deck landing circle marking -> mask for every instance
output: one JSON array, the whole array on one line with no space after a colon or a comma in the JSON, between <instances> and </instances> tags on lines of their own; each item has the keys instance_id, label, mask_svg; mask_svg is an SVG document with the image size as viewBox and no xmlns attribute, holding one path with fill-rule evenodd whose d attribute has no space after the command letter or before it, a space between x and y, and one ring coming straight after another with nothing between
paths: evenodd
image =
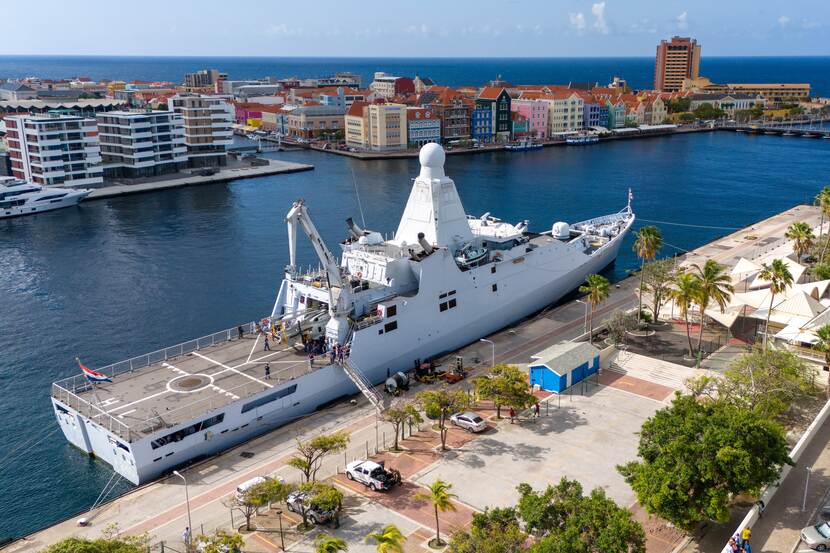
<instances>
[{"instance_id":1,"label":"deck landing circle marking","mask_svg":"<svg viewBox=\"0 0 830 553\"><path fill-rule=\"evenodd\" d=\"M199 373L179 376L168 381L167 388L170 392L179 393L192 393L201 391L213 385L214 380L212 376Z\"/></svg>"}]
</instances>

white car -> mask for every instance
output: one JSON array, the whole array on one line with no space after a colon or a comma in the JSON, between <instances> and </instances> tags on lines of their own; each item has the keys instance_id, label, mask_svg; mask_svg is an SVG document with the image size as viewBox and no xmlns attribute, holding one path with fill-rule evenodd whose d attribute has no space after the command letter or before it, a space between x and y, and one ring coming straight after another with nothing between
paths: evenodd
<instances>
[{"instance_id":1,"label":"white car","mask_svg":"<svg viewBox=\"0 0 830 553\"><path fill-rule=\"evenodd\" d=\"M465 429L470 432L476 433L485 430L487 427L486 421L481 417L475 413L471 412L465 412L463 413L459 413L453 414L450 418L450 422L454 425Z\"/></svg>"},{"instance_id":2,"label":"white car","mask_svg":"<svg viewBox=\"0 0 830 553\"><path fill-rule=\"evenodd\" d=\"M254 486L258 484L272 480L272 478L265 476L257 476L246 481L242 483L236 488L235 493L235 499L240 502L242 502L247 491ZM284 482L283 478L278 478L279 482Z\"/></svg>"},{"instance_id":3,"label":"white car","mask_svg":"<svg viewBox=\"0 0 830 553\"><path fill-rule=\"evenodd\" d=\"M400 475L394 471L387 471L382 463L366 460L356 460L346 466L346 476L349 480L353 480L361 483L368 487L373 491L382 491L390 489L396 484L400 482Z\"/></svg>"}]
</instances>

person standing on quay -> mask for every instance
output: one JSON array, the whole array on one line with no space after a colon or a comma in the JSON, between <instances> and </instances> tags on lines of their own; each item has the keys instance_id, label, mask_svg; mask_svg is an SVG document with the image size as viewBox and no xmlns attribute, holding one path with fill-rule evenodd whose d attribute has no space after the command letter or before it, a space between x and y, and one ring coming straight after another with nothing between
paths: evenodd
<instances>
[{"instance_id":1,"label":"person standing on quay","mask_svg":"<svg viewBox=\"0 0 830 553\"><path fill-rule=\"evenodd\" d=\"M266 334L264 338L264 351L269 351L271 350L269 342L269 338L267 334Z\"/></svg>"},{"instance_id":2,"label":"person standing on quay","mask_svg":"<svg viewBox=\"0 0 830 553\"><path fill-rule=\"evenodd\" d=\"M265 378L266 380L270 380L271 378L271 373L270 364L268 363L266 363L264 371L265 371Z\"/></svg>"}]
</instances>

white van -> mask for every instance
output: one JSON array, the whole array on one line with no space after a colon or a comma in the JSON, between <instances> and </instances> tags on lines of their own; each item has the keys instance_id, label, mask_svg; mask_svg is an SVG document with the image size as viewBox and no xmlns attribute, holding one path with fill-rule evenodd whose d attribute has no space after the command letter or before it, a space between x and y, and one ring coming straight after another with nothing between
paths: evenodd
<instances>
[{"instance_id":1,"label":"white van","mask_svg":"<svg viewBox=\"0 0 830 553\"><path fill-rule=\"evenodd\" d=\"M257 476L246 481L242 483L236 488L235 493L235 497L237 501L242 501L246 492L255 485L272 480L272 478L264 476ZM283 481L280 477L279 481L282 482Z\"/></svg>"}]
</instances>

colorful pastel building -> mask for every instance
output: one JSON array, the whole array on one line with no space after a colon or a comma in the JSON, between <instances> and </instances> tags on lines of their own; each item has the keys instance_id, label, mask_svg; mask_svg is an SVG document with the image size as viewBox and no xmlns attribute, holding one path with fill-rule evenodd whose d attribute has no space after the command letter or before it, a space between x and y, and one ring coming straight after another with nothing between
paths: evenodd
<instances>
[{"instance_id":1,"label":"colorful pastel building","mask_svg":"<svg viewBox=\"0 0 830 553\"><path fill-rule=\"evenodd\" d=\"M441 120L433 110L429 108L408 107L406 111L407 125L407 138L409 148L419 148L428 143L432 142L441 144Z\"/></svg>"},{"instance_id":2,"label":"colorful pastel building","mask_svg":"<svg viewBox=\"0 0 830 553\"><path fill-rule=\"evenodd\" d=\"M516 99L511 101L511 108L512 112L520 114L528 120L528 135L535 138L542 139L547 138L548 122L548 107L546 103L535 100L523 99Z\"/></svg>"}]
</instances>

